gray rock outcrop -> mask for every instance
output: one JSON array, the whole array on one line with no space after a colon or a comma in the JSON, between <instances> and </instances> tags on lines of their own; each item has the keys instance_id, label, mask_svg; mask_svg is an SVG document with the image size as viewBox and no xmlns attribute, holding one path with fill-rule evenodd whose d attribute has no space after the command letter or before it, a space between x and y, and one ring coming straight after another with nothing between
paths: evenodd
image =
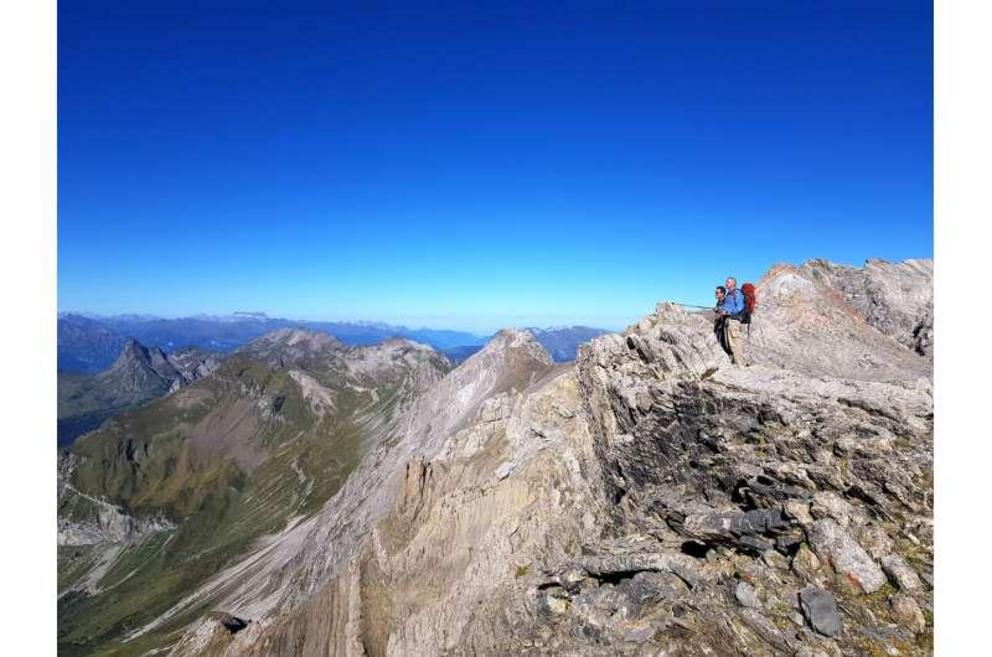
<instances>
[{"instance_id":1,"label":"gray rock outcrop","mask_svg":"<svg viewBox=\"0 0 992 657\"><path fill-rule=\"evenodd\" d=\"M932 356L933 340L933 261L918 259L895 263L875 259L867 261L862 269L830 263L824 260L813 260L805 264L804 269L811 277L828 285L841 294L845 302L850 306L873 327L922 355Z\"/></svg>"},{"instance_id":2,"label":"gray rock outcrop","mask_svg":"<svg viewBox=\"0 0 992 657\"><path fill-rule=\"evenodd\" d=\"M833 567L838 574L845 578L854 586L867 593L873 593L885 584L886 578L878 564L872 559L860 544L832 519L819 520L807 529L807 536L810 544L818 555Z\"/></svg>"}]
</instances>

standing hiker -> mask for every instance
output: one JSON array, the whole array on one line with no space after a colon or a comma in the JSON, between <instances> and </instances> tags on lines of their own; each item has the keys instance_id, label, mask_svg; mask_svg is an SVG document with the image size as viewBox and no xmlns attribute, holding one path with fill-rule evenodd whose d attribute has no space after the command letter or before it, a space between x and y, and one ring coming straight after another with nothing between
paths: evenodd
<instances>
[{"instance_id":1,"label":"standing hiker","mask_svg":"<svg viewBox=\"0 0 992 657\"><path fill-rule=\"evenodd\" d=\"M716 316L714 320L714 332L718 342L728 356L733 356L726 339L726 329L725 331L726 317L721 312L721 308L724 302L726 295L726 288L723 286L717 286L715 290L716 305L714 309Z\"/></svg>"},{"instance_id":2,"label":"standing hiker","mask_svg":"<svg viewBox=\"0 0 992 657\"><path fill-rule=\"evenodd\" d=\"M746 366L750 365L750 361L745 353L741 325L745 316L746 308L744 295L737 287L737 280L733 277L727 277L726 282L726 292L723 302L719 307L718 314L723 320L723 330L727 346L733 363Z\"/></svg>"}]
</instances>

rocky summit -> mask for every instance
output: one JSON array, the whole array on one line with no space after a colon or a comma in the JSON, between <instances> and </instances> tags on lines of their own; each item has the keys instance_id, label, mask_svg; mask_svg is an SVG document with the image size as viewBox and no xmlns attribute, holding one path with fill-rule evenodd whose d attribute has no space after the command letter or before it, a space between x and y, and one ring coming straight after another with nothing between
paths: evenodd
<instances>
[{"instance_id":1,"label":"rocky summit","mask_svg":"<svg viewBox=\"0 0 992 657\"><path fill-rule=\"evenodd\" d=\"M746 339L754 365L733 366L714 340L712 318L666 303L621 333L603 335L582 346L574 363L557 365L529 331L506 330L452 371L433 350L399 340L361 354L306 336L275 335L155 407L83 438L62 461L66 513L62 518L60 639L66 654L212 656L619 655L623 656L926 655L932 650L932 263L869 263L860 270L815 260L802 266L776 265L758 284L758 307ZM295 501L326 475L334 457L307 461L344 426L363 438L349 448L354 467L329 469L341 482L305 504ZM255 430L238 432L225 407L248 395ZM156 455L168 450L191 464L182 481L154 464ZM185 528L204 512L213 533ZM281 481L294 481L302 468L301 486L278 494ZM141 489L141 474L151 472L156 486ZM236 444L216 439L226 430L238 433ZM297 468L277 466L287 449ZM257 517L265 520L264 531L245 531Z\"/></svg>"}]
</instances>

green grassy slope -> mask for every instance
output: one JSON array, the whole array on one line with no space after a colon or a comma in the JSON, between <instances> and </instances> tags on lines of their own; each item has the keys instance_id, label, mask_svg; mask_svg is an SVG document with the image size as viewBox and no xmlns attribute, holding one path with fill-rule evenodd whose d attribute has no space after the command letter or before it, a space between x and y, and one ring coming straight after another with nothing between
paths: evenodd
<instances>
[{"instance_id":1,"label":"green grassy slope","mask_svg":"<svg viewBox=\"0 0 992 657\"><path fill-rule=\"evenodd\" d=\"M77 441L70 450L80 460L69 480L79 493L108 501L135 517L166 518L177 526L122 544L59 547L59 654L136 655L171 642L171 633L208 609L187 609L168 624L129 642L121 642L127 634L161 615L249 547L254 538L282 529L290 517L314 513L340 488L374 437L366 428L369 418L388 418L407 389L401 372L383 378L375 388L352 386L340 371L326 370L309 373L333 396L333 408L315 406L287 369L262 364L246 356L234 355L211 377L118 417ZM86 521L94 512L79 501L64 503L60 513L67 520ZM86 593L82 584L105 555L109 566L96 583L97 593Z\"/></svg>"}]
</instances>

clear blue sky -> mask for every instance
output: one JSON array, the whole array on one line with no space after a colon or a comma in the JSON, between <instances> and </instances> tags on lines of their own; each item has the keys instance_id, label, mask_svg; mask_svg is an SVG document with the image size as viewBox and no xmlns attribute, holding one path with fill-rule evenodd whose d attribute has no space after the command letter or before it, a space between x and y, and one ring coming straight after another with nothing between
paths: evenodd
<instances>
[{"instance_id":1,"label":"clear blue sky","mask_svg":"<svg viewBox=\"0 0 992 657\"><path fill-rule=\"evenodd\" d=\"M59 163L59 309L175 315L255 310L292 318L377 320L478 330L513 324L591 323L613 329L635 321L663 298L709 304L712 287L729 273L755 280L774 262L821 257L857 265L868 257L899 258L932 256L932 79L931 4L924 1L552 3L387 3L62 0L59 5Z\"/></svg>"}]
</instances>

